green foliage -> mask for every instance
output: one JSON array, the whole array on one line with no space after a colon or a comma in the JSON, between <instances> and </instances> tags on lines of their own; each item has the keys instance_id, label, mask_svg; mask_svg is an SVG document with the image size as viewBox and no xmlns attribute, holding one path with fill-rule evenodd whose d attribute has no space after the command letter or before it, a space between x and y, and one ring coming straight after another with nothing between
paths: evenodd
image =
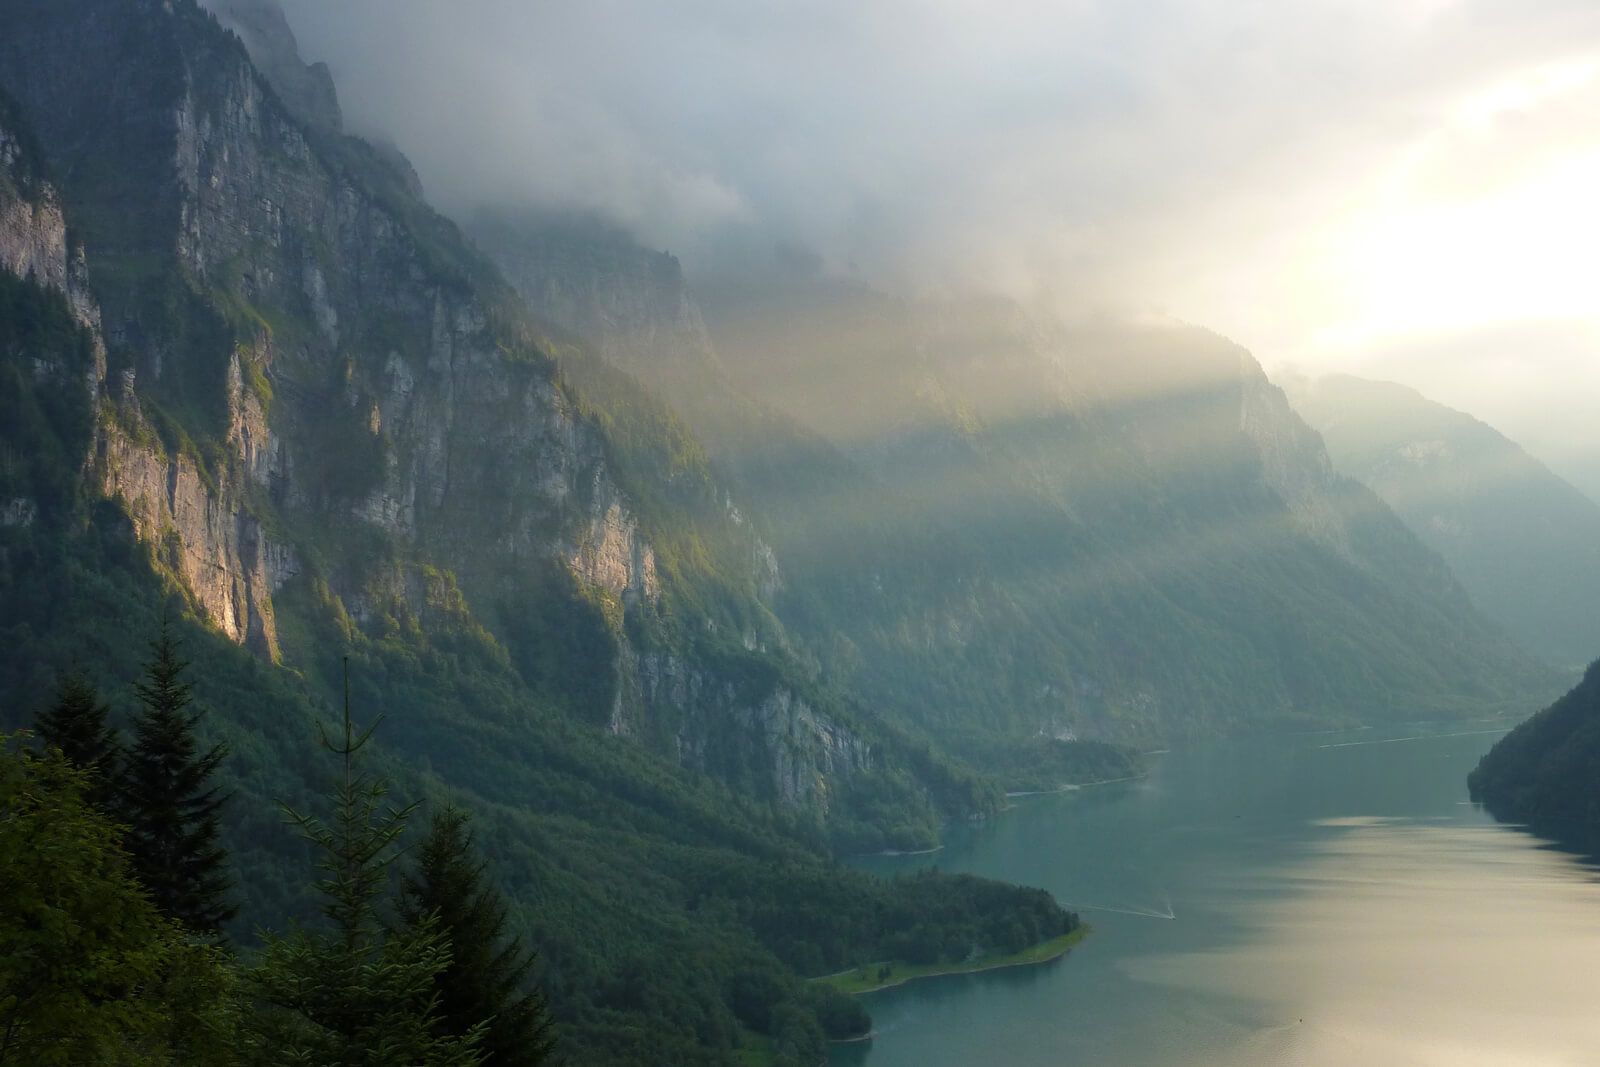
<instances>
[{"instance_id":1,"label":"green foliage","mask_svg":"<svg viewBox=\"0 0 1600 1067\"><path fill-rule=\"evenodd\" d=\"M386 889L396 843L416 805L398 809L384 806L387 785L354 770L355 755L369 742L376 724L358 735L351 722L347 701L341 742L324 744L343 761L343 776L332 789L332 824L289 808L288 815L318 852L323 878L317 882L330 930L266 936L261 961L246 973L246 989L256 1008L246 1016L250 1063L265 1065L314 1064L324 1067L382 1067L399 1062L424 1067L473 1067L480 1062L481 1022L454 1034L440 1026L438 979L452 962L448 936L430 915L395 930L382 929L376 905Z\"/></svg>"},{"instance_id":2,"label":"green foliage","mask_svg":"<svg viewBox=\"0 0 1600 1067\"><path fill-rule=\"evenodd\" d=\"M362 629L323 583L298 578L274 597L287 670L261 663L191 618L173 618L190 660L195 702L214 711L196 724L199 751L225 740L231 755L219 772L235 796L223 813L222 840L238 868L246 922L271 927L316 911L298 874L306 858L272 815L274 797L301 804L313 791L297 755L322 710L337 703L344 652L348 651L357 701L387 710L385 734L372 756L414 796L451 790L478 813L479 839L508 903L510 928L539 952L539 975L574 1064L729 1063L757 1051L771 1062L811 1067L825 1054L819 1001L797 976L886 957L888 936L914 928L916 908L889 908L906 887L836 867L824 856L822 828L775 803L735 792L570 716L513 666L516 658L470 618L444 576L424 577L410 609L380 600ZM65 513L82 517L48 538L41 527L0 528L0 687L19 695L48 692L54 669L82 661L103 692L117 692L142 674L139 635L155 632L169 595L121 511L68 482ZM907 776L868 806L844 791L837 803L841 842L852 819L880 810L888 825L915 828L860 840L865 847L930 842L938 818ZM754 697L776 684L804 685L755 653L716 644L706 660ZM767 973L784 993L765 1016L770 1033L748 1028L729 1005L734 973ZM320 543L341 571L381 580L392 549L340 535ZM47 421L23 444L22 455L83 454L85 438L66 439ZM316 957L292 937L270 950L284 969L307 968ZM931 760L932 753L901 738L880 749L881 759ZM1005 910L1020 900L1009 886L987 906ZM993 786L957 776L962 788L991 798ZM22 703L5 713L25 717L39 710ZM551 609L544 624L554 633L562 614ZM596 626L610 609L596 604Z\"/></svg>"},{"instance_id":3,"label":"green foliage","mask_svg":"<svg viewBox=\"0 0 1600 1067\"><path fill-rule=\"evenodd\" d=\"M95 809L104 812L112 810L121 756L121 743L108 721L109 707L101 702L97 690L75 670L64 675L58 687L54 704L36 720L35 732L46 747L59 752L70 764L86 773L87 783L85 797Z\"/></svg>"},{"instance_id":4,"label":"green foliage","mask_svg":"<svg viewBox=\"0 0 1600 1067\"><path fill-rule=\"evenodd\" d=\"M616 683L617 630L608 614L609 606L596 591L586 590L569 569L554 562L525 567L501 579L502 593L492 604L489 615L506 644L519 675L543 704L565 708L578 717L599 725L608 717Z\"/></svg>"},{"instance_id":5,"label":"green foliage","mask_svg":"<svg viewBox=\"0 0 1600 1067\"><path fill-rule=\"evenodd\" d=\"M818 1001L798 977L886 957L888 936L913 929L920 906L890 907L908 887L839 868L825 857L818 828L778 805L744 796L566 714L534 693L501 645L464 613L441 575L409 615L394 604L368 617L370 632L355 624L325 585L298 578L274 597L286 669L262 663L191 618L173 617L173 632L182 635L196 704L213 710L196 725L199 750L226 741L231 754L218 773L235 796L223 812L222 839L237 868L245 922L270 928L317 911L300 875L307 857L273 815L275 797L301 806L314 791L298 755L324 709L338 704L343 654L350 654L352 695L361 705L386 709L386 727L371 756L411 796L453 794L476 812L480 846L508 903L510 928L539 953L538 973L573 1064L731 1063L741 1053L760 1052L774 1062L812 1067L825 1054ZM73 503L86 518L57 537L22 528L0 529L0 688L23 697L47 693L59 665L82 661L103 693L120 692L143 671L139 635L156 632L168 595L122 514L110 502ZM768 1015L771 1034L748 1029L729 1006L731 975L753 971L771 974L785 994ZM725 664L757 692L776 680L752 654ZM274 951L285 969L311 965L301 942L287 937ZM984 905L1003 912L1019 902L1018 889L1009 887ZM925 840L935 824L922 813L915 840ZM22 703L4 713L26 718L41 709Z\"/></svg>"},{"instance_id":6,"label":"green foliage","mask_svg":"<svg viewBox=\"0 0 1600 1067\"><path fill-rule=\"evenodd\" d=\"M198 1065L225 1063L232 1022L227 1003L228 978L216 950L190 942L177 924L159 915L129 870L114 826L84 799L91 779L58 756L34 758L21 751L12 736L0 738L0 923L0 1063L30 1067L184 1063Z\"/></svg>"},{"instance_id":7,"label":"green foliage","mask_svg":"<svg viewBox=\"0 0 1600 1067\"><path fill-rule=\"evenodd\" d=\"M327 824L304 822L324 861L348 847L317 900L305 890L306 849L275 818L275 799L307 810L303 739L337 701L345 655L359 705L385 709L386 733L367 753L406 796L453 795L472 808L483 854L508 905L508 929L538 951L538 973L575 1064L764 1062L811 1067L825 1056L824 1031L858 1031L862 1019L799 978L908 951L1002 941L1069 921L1043 894L941 876L886 882L836 866L828 841L868 847L931 844L942 816L995 808L995 784L947 760L917 733L879 726L868 707L823 688L816 667L756 596L754 523L740 524L700 445L662 402L587 352L556 345L530 323L492 270L368 145L309 134L311 152L285 163L301 132L265 107L261 163L355 202L376 231L399 235L381 246L405 292L370 284L340 299L339 351L320 336L294 285L276 302L250 297L236 264L213 263L199 280L177 264L186 190L172 179L171 118L178 110L203 125L219 97L250 78L242 49L190 0L160 4L62 0L46 5L0 5L0 79L29 87L28 107L61 167L109 330L111 372L137 370L138 402L168 456L189 455L220 485L227 363L237 342L273 330L275 422L311 506L282 514L265 498L259 513L298 551L306 572L273 595L284 665L260 663L191 616L117 506L86 490L77 471L91 447L90 400L55 383L82 385L87 334L72 330L59 299L21 290L23 326L48 336L3 353L9 471L60 496L35 525L0 526L0 690L35 701L49 672L80 657L103 692L119 692L141 672L139 641L168 607L185 643L196 704L213 710L195 726L196 753L227 743L222 840L237 863L246 921L271 929L297 917L308 925L269 937L247 984L256 1006L245 1051L270 1061L298 1051L319 1062L403 1053L358 1051L360 1026L417 1048L435 980L449 958L433 930L393 937L374 928L375 884L347 860L391 828L370 792ZM664 588L660 611L555 579L501 588L503 525L452 511L450 526L405 545L348 513L406 446L372 431L371 408L391 351L412 359L428 347L440 294L485 321L477 342L500 352L508 392L558 387L655 550ZM642 655L671 655L752 702L786 687L858 735L874 763L833 792L829 812L788 808L760 762L774 758L749 729L713 729L715 779L680 767L670 722L635 740L598 728L620 634ZM353 281L327 231L303 224L285 231L285 246L323 267L334 298ZM539 535L563 536L584 517L579 509L537 518ZM442 550L432 562L461 569L464 598L412 556ZM317 908L338 901L331 934L314 925ZM60 78L60 50L68 50L85 77ZM60 371L35 373L40 344ZM519 591L544 601L507 604ZM825 570L826 544L810 560Z\"/></svg>"},{"instance_id":8,"label":"green foliage","mask_svg":"<svg viewBox=\"0 0 1600 1067\"><path fill-rule=\"evenodd\" d=\"M843 995L872 992L921 978L967 973L1048 962L1064 955L1087 935L1091 928L1079 923L1069 932L1015 951L999 949L981 953L975 951L964 958L949 954L939 958L925 952L921 961L899 960L867 965L848 971L814 980L811 988Z\"/></svg>"},{"instance_id":9,"label":"green foliage","mask_svg":"<svg viewBox=\"0 0 1600 1067\"><path fill-rule=\"evenodd\" d=\"M0 504L19 499L33 502L44 522L60 525L69 518L76 502L81 465L93 423L92 398L86 383L93 365L93 336L76 322L62 295L0 270Z\"/></svg>"},{"instance_id":10,"label":"green foliage","mask_svg":"<svg viewBox=\"0 0 1600 1067\"><path fill-rule=\"evenodd\" d=\"M1526 824L1537 833L1557 838L1591 851L1600 849L1600 661L1590 665L1582 681L1563 697L1516 727L1483 756L1466 780L1473 800L1482 802L1498 819Z\"/></svg>"},{"instance_id":11,"label":"green foliage","mask_svg":"<svg viewBox=\"0 0 1600 1067\"><path fill-rule=\"evenodd\" d=\"M871 1031L871 1017L858 999L824 983L814 982L808 986L807 997L827 1039L837 1041L860 1037Z\"/></svg>"},{"instance_id":12,"label":"green foliage","mask_svg":"<svg viewBox=\"0 0 1600 1067\"><path fill-rule=\"evenodd\" d=\"M478 857L466 813L450 806L432 816L428 833L417 850L413 868L404 876L398 908L402 928L414 934L432 927L448 940L451 951L450 965L434 977L442 1031L463 1037L482 1027L483 1062L490 1067L528 1067L552 1061L556 1041L542 990L525 988L536 959L507 928L508 907L502 896L486 879L484 861Z\"/></svg>"},{"instance_id":13,"label":"green foliage","mask_svg":"<svg viewBox=\"0 0 1600 1067\"><path fill-rule=\"evenodd\" d=\"M705 310L724 367L737 385L796 421L725 440L717 460L738 474L737 496L763 526L784 566L785 585L773 605L791 637L815 655L823 673L878 712L965 756L975 735L1021 745L1034 735L1066 732L1144 746L1172 739L1404 715L1460 716L1500 710L1555 681L1478 615L1441 563L1359 485L1324 483L1316 509L1294 508L1272 488L1274 464L1316 480L1321 445L1285 412L1269 447L1241 430L1241 403L1273 404L1240 349L1198 330L1036 324L1015 306L911 305L855 284L821 280L713 295Z\"/></svg>"},{"instance_id":14,"label":"green foliage","mask_svg":"<svg viewBox=\"0 0 1600 1067\"><path fill-rule=\"evenodd\" d=\"M308 398L309 409L306 413L307 439L300 455L308 487L322 496L324 505L331 510L346 506L365 497L381 484L386 470L389 443L383 433L374 431L371 421L371 408L360 403L358 397L351 396L348 382L353 368L346 362L321 385L320 393Z\"/></svg>"},{"instance_id":15,"label":"green foliage","mask_svg":"<svg viewBox=\"0 0 1600 1067\"><path fill-rule=\"evenodd\" d=\"M1419 538L1441 554L1477 604L1530 650L1558 667L1578 667L1600 646L1600 624L1591 607L1600 596L1600 507L1491 427L1396 384L1336 376L1290 386L1294 407L1319 431L1339 469L1371 487Z\"/></svg>"},{"instance_id":16,"label":"green foliage","mask_svg":"<svg viewBox=\"0 0 1600 1067\"><path fill-rule=\"evenodd\" d=\"M1128 747L1095 741L1072 741L1040 736L1017 740L972 734L959 742L960 749L972 764L1001 781L1008 792L1048 792L1068 786L1114 781L1144 774L1145 762L1138 752Z\"/></svg>"},{"instance_id":17,"label":"green foliage","mask_svg":"<svg viewBox=\"0 0 1600 1067\"><path fill-rule=\"evenodd\" d=\"M194 736L199 713L189 711L192 689L182 676L189 664L180 658L176 637L165 619L141 681L135 687L142 708L133 720L134 740L128 750L120 782L119 812L129 824L126 845L134 868L159 910L198 934L219 936L222 924L235 915L238 907L228 901L231 882L224 868L226 857L218 842L224 794L212 781L227 751L220 743L202 752Z\"/></svg>"}]
</instances>

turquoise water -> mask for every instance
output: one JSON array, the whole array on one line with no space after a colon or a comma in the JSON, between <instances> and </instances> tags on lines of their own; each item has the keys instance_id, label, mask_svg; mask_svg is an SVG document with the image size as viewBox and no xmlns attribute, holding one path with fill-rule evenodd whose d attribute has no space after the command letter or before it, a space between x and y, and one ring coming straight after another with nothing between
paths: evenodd
<instances>
[{"instance_id":1,"label":"turquoise water","mask_svg":"<svg viewBox=\"0 0 1600 1067\"><path fill-rule=\"evenodd\" d=\"M1501 732L1457 727L1448 733L1370 732L1219 744L1157 756L1149 779L1027 799L988 825L953 830L936 856L865 859L861 864L882 873L933 865L1045 887L1095 926L1089 939L1063 959L1039 966L917 982L868 997L877 1032L872 1042L836 1048L832 1064L883 1067L1000 1064L1028 1067L1066 1064L1207 1067L1406 1065L1449 1067L1600 1064L1600 882L1593 867L1495 822L1468 802L1463 778Z\"/></svg>"}]
</instances>

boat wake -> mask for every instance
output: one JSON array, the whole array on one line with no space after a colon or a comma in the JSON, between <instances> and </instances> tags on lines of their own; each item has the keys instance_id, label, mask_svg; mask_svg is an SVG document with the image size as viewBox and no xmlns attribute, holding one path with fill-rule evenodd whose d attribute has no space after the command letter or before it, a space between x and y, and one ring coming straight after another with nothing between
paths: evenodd
<instances>
[{"instance_id":1,"label":"boat wake","mask_svg":"<svg viewBox=\"0 0 1600 1067\"><path fill-rule=\"evenodd\" d=\"M1101 911L1154 919L1175 920L1176 916L1170 898L1166 898L1164 910L1138 907L1122 907L1076 902L1069 903L1069 907L1080 910L1090 910Z\"/></svg>"}]
</instances>

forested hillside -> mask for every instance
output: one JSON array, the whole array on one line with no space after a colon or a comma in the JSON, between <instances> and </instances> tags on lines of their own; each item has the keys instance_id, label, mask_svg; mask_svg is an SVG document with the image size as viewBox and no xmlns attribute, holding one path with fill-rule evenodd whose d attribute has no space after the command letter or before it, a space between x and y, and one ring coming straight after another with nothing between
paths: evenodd
<instances>
[{"instance_id":1,"label":"forested hillside","mask_svg":"<svg viewBox=\"0 0 1600 1067\"><path fill-rule=\"evenodd\" d=\"M1481 802L1500 820L1524 823L1536 832L1591 851L1600 846L1600 663L1590 665L1582 681L1566 695L1507 734L1482 759L1467 779L1472 799Z\"/></svg>"},{"instance_id":2,"label":"forested hillside","mask_svg":"<svg viewBox=\"0 0 1600 1067\"><path fill-rule=\"evenodd\" d=\"M1441 554L1480 608L1504 626L1522 645L1556 666L1577 671L1600 645L1600 621L1591 608L1600 596L1600 507L1490 426L1397 384L1335 376L1296 384L1290 394L1295 407L1322 435L1339 470L1372 488L1423 541Z\"/></svg>"},{"instance_id":3,"label":"forested hillside","mask_svg":"<svg viewBox=\"0 0 1600 1067\"><path fill-rule=\"evenodd\" d=\"M329 72L301 64L283 18L259 0L226 3L245 43L192 0L0 0L0 728L32 724L75 670L129 723L150 645L168 621L190 666L202 745L225 744L221 838L238 881L234 940L248 955L255 928L315 919L306 848L284 824L280 803L314 811L334 774L316 758L322 728L341 719L346 665L355 720L383 724L364 757L399 800L467 809L514 928L534 947L568 1057L576 1064L818 1062L825 1038L859 1031L864 1016L801 979L866 963L964 961L1059 935L1076 921L1041 892L936 874L887 883L839 866L840 853L931 847L945 822L996 816L1005 792L1138 773L1132 744L1342 721L1485 712L1549 687L1551 676L1478 616L1446 568L1370 493L1334 475L1321 447L1245 353L1201 331L1111 323L1071 327L1000 302L914 302L803 272L693 298L675 260L588 225L500 222L487 256L427 204L404 157L345 134Z\"/></svg>"},{"instance_id":4,"label":"forested hillside","mask_svg":"<svg viewBox=\"0 0 1600 1067\"><path fill-rule=\"evenodd\" d=\"M384 720L370 757L397 797L470 809L517 929L532 946L572 1063L734 1062L739 1055L811 1064L840 1017L800 977L888 958L930 939L976 953L1010 943L1019 916L1067 917L1042 895L959 878L887 883L838 868L831 850L930 845L942 819L994 812L1001 790L829 689L807 670L761 599L773 565L689 435L659 400L525 315L489 265L410 193L402 170L360 142L295 118L255 72L239 43L190 0L76 0L50 5L0 3L0 141L0 369L6 380L0 424L0 689L6 728L26 727L52 703L62 671L78 669L128 723L132 684L164 617L171 618L190 667L204 744L225 742L223 837L238 884L237 940L311 912L305 854L277 805L312 810L332 775L316 758L320 726L337 721L345 659L358 720ZM960 921L928 927L929 900Z\"/></svg>"},{"instance_id":5,"label":"forested hillside","mask_svg":"<svg viewBox=\"0 0 1600 1067\"><path fill-rule=\"evenodd\" d=\"M1322 446L1244 351L1197 328L1104 321L1071 325L1003 301L908 301L782 264L743 283L715 285L697 301L674 262L593 225L499 216L474 230L531 307L572 329L597 331L600 351L668 396L710 451L784 568L771 608L827 675L870 697L874 708L954 746L986 768L1009 775L1039 738L1086 737L1139 742L1397 715L1450 715L1502 709L1528 692L1555 693L1559 677L1520 652L1475 610L1444 564L1365 488L1336 474Z\"/></svg>"}]
</instances>

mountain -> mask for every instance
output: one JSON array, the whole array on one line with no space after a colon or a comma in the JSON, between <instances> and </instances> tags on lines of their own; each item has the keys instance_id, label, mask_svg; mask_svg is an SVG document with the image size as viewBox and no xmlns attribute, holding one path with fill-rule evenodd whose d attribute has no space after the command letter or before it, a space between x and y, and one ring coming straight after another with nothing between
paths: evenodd
<instances>
[{"instance_id":1,"label":"mountain","mask_svg":"<svg viewBox=\"0 0 1600 1067\"><path fill-rule=\"evenodd\" d=\"M402 155L345 134L331 75L299 61L291 30L264 0L218 3L237 36L191 0L0 0L0 662L1 726L18 727L47 701L56 671L78 664L109 694L124 693L164 615L181 628L209 738L230 744L228 844L239 865L246 921L272 922L308 909L276 805L317 796L316 731L339 707L346 663L358 721L383 717L377 760L401 797L454 798L473 810L579 1063L817 1061L831 1006L799 978L862 963L1056 934L1069 917L1042 893L949 876L880 881L838 866L837 853L933 845L943 822L994 815L1004 790L1134 771L1126 745L1341 721L1492 711L1551 689L1551 677L1477 614L1447 569L1370 492L1342 477L1247 353L1201 330L1111 322L1068 325L998 300L911 301L795 268L694 294L674 259L587 220L470 220L477 243L429 207Z\"/></svg>"},{"instance_id":2,"label":"mountain","mask_svg":"<svg viewBox=\"0 0 1600 1067\"><path fill-rule=\"evenodd\" d=\"M535 693L616 735L830 819L835 783L890 758L898 743L810 684L765 602L782 572L669 408L569 339L551 337L452 226L410 195L408 177L363 142L299 122L210 17L139 3L85 2L9 11L4 74L60 176L104 319L109 361L93 471L100 493L123 501L145 541L169 537L174 574L220 631L271 661L280 661L279 593L321 586L363 627L426 610L419 597L430 569L448 576ZM57 53L79 50L104 77L56 78ZM929 816L969 814L964 800Z\"/></svg>"},{"instance_id":3,"label":"mountain","mask_svg":"<svg viewBox=\"0 0 1600 1067\"><path fill-rule=\"evenodd\" d=\"M1338 469L1372 488L1423 541L1440 553L1478 606L1526 647L1552 664L1576 670L1600 647L1600 620L1592 609L1600 599L1600 506L1488 425L1472 417L1433 402L1407 387L1343 375L1296 383L1290 395L1295 408L1321 434Z\"/></svg>"},{"instance_id":4,"label":"mountain","mask_svg":"<svg viewBox=\"0 0 1600 1067\"><path fill-rule=\"evenodd\" d=\"M845 558L816 559L775 533L793 596L776 607L793 632L844 634L829 665L865 693L954 740L982 721L992 732L1152 739L1280 727L1349 718L1460 713L1550 692L1550 679L1475 611L1441 559L1415 539L1367 489L1336 474L1320 442L1242 348L1182 324L1064 323L1004 301L903 301L855 284L801 279L759 291L708 293L705 317L722 360L743 388L816 431L885 491L850 501L834 527L857 524ZM910 558L874 530L918 531L927 548Z\"/></svg>"},{"instance_id":5,"label":"mountain","mask_svg":"<svg viewBox=\"0 0 1600 1067\"><path fill-rule=\"evenodd\" d=\"M1600 843L1600 662L1590 665L1581 682L1558 701L1516 727L1485 754L1467 779L1473 801L1482 802L1497 819L1527 824L1532 831L1593 851Z\"/></svg>"},{"instance_id":6,"label":"mountain","mask_svg":"<svg viewBox=\"0 0 1600 1067\"><path fill-rule=\"evenodd\" d=\"M755 1052L785 1063L820 1059L828 999L798 977L899 955L924 943L985 945L1002 926L1048 937L1066 916L1045 894L950 876L888 883L838 867L832 851L930 845L943 821L997 811L1001 790L821 680L766 604L783 573L692 436L661 401L571 337L532 318L492 265L417 197L414 177L394 153L342 135L325 92L314 110L254 65L241 41L190 0L0 2L0 694L0 726L22 727L49 699L57 671L76 664L127 712L127 687L164 615L177 620L210 740L229 744L227 844L238 865L245 923L273 923L308 910L301 849L281 822L277 804L311 805L324 779L315 756L319 725L336 717L346 663L358 720L381 717L379 765L401 797L451 798L471 808L532 945L576 1063L733 1062ZM255 47L288 47L283 33L265 33Z\"/></svg>"},{"instance_id":7,"label":"mountain","mask_svg":"<svg viewBox=\"0 0 1600 1067\"><path fill-rule=\"evenodd\" d=\"M729 477L785 572L771 607L827 675L868 698L872 707L1004 775L1039 738L1102 738L1139 742L1388 715L1438 715L1520 706L1528 693L1553 693L1553 675L1527 659L1475 611L1440 559L1420 544L1368 490L1336 475L1322 446L1243 350L1195 328L1103 322L1070 327L1003 301L908 302L857 284L781 268L749 284L693 293L674 262L606 232L602 247L575 240L586 224L497 218L472 231L530 305L569 329L601 338L600 350L671 400Z\"/></svg>"}]
</instances>

